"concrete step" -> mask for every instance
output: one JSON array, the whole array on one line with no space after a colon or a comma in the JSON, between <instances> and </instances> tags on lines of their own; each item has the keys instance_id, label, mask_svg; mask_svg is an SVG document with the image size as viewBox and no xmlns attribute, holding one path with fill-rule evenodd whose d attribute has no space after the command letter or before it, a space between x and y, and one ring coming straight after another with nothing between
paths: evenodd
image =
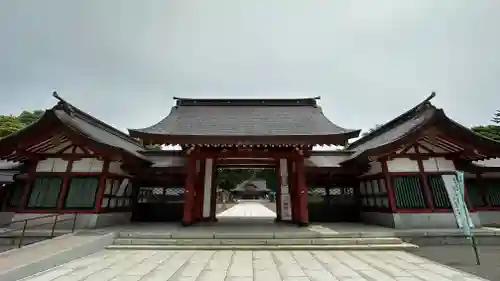
<instances>
[{"instance_id":1,"label":"concrete step","mask_svg":"<svg viewBox=\"0 0 500 281\"><path fill-rule=\"evenodd\" d=\"M119 238L162 239L313 239L317 238L321 239L326 238L378 238L385 237L392 238L396 236L392 233L388 232L367 233L357 232L348 233L324 232L292 232L288 231L280 232L268 232L246 233L238 232L234 233L226 232L209 232L205 231L195 232L191 231L181 232L183 231L175 232L147 232L143 231L139 232L129 231L122 231L117 234Z\"/></svg>"},{"instance_id":2,"label":"concrete step","mask_svg":"<svg viewBox=\"0 0 500 281\"><path fill-rule=\"evenodd\" d=\"M399 244L391 244L379 245L375 244L371 245L370 244L364 245L289 245L110 245L105 248L109 250L188 250L250 250L254 251L259 250L305 250L314 251L337 250L368 250L372 251L379 250L394 250L398 251L405 250L413 250L419 248L416 245L405 243Z\"/></svg>"},{"instance_id":3,"label":"concrete step","mask_svg":"<svg viewBox=\"0 0 500 281\"><path fill-rule=\"evenodd\" d=\"M401 239L394 237L380 237L376 238L326 238L304 239L247 239L243 238L237 239L208 239L204 238L198 239L169 239L147 238L118 238L114 240L114 245L174 245L181 246L185 245L202 246L225 245L243 245L247 246L266 245L398 245L404 243Z\"/></svg>"}]
</instances>

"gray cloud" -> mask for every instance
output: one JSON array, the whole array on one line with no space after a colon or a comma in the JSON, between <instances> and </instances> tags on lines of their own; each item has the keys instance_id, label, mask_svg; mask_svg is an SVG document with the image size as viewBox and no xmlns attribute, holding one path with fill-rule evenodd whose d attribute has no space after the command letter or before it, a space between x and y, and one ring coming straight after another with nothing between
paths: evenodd
<instances>
[{"instance_id":1,"label":"gray cloud","mask_svg":"<svg viewBox=\"0 0 500 281\"><path fill-rule=\"evenodd\" d=\"M486 123L500 104L500 57L498 53L500 49L500 2L455 0L306 1L299 0L251 1L218 0L204 1L181 0L173 1L97 0L77 1L55 0L36 1L22 0L0 1L0 113L5 114L51 106L54 102L50 95L53 89L57 89L61 95L88 112L121 129L148 126L168 114L174 96L215 97L279 97L322 96L321 103L326 115L334 122L344 127L365 129L394 117L423 99L433 91L439 93L434 102L458 121L466 125Z\"/></svg>"}]
</instances>

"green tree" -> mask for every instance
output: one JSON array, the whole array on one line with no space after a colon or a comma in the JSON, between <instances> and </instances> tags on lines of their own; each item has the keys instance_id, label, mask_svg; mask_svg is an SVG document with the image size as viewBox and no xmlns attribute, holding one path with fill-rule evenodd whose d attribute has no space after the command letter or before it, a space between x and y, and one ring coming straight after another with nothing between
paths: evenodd
<instances>
[{"instance_id":1,"label":"green tree","mask_svg":"<svg viewBox=\"0 0 500 281\"><path fill-rule=\"evenodd\" d=\"M494 114L491 120L494 124L492 125L488 125L472 127L471 130L478 134L480 134L491 139L498 141L500 141L500 110L497 110Z\"/></svg>"},{"instance_id":2,"label":"green tree","mask_svg":"<svg viewBox=\"0 0 500 281\"><path fill-rule=\"evenodd\" d=\"M22 124L26 126L31 124L38 120L44 113L44 111L42 110L36 110L31 112L29 111L24 110L17 118Z\"/></svg>"},{"instance_id":3,"label":"green tree","mask_svg":"<svg viewBox=\"0 0 500 281\"><path fill-rule=\"evenodd\" d=\"M224 190L231 190L243 181L248 179L254 175L254 170L250 169L230 169L218 168L216 176L216 183L218 187Z\"/></svg>"},{"instance_id":4,"label":"green tree","mask_svg":"<svg viewBox=\"0 0 500 281\"><path fill-rule=\"evenodd\" d=\"M31 124L39 119L43 115L44 111L42 110L36 110L31 112L29 111L23 111L20 115L16 116L10 115L0 115L0 137L4 137L23 128L24 127Z\"/></svg>"},{"instance_id":5,"label":"green tree","mask_svg":"<svg viewBox=\"0 0 500 281\"><path fill-rule=\"evenodd\" d=\"M488 125L484 126L478 126L470 128L476 133L484 136L497 141L500 141L500 126L494 125Z\"/></svg>"},{"instance_id":6,"label":"green tree","mask_svg":"<svg viewBox=\"0 0 500 281\"><path fill-rule=\"evenodd\" d=\"M496 124L500 125L500 110L497 110L493 117L491 121Z\"/></svg>"},{"instance_id":7,"label":"green tree","mask_svg":"<svg viewBox=\"0 0 500 281\"><path fill-rule=\"evenodd\" d=\"M14 132L23 128L24 126L18 119L18 118L14 116L10 116L0 115L0 137L4 137Z\"/></svg>"}]
</instances>

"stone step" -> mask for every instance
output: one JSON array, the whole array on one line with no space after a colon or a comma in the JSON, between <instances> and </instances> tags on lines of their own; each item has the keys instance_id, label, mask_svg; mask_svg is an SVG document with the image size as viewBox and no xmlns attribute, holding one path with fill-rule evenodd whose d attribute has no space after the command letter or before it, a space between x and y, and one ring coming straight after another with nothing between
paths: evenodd
<instances>
[{"instance_id":1,"label":"stone step","mask_svg":"<svg viewBox=\"0 0 500 281\"><path fill-rule=\"evenodd\" d=\"M418 246L407 243L403 243L399 244L393 244L377 245L379 244L367 245L110 245L105 248L109 250L173 250L177 251L182 250L251 250L255 251L262 250L270 251L281 250L303 250L314 251L337 250L341 250L345 251L352 250L368 250L372 251L381 250L393 250L397 251L408 250L414 250L418 248Z\"/></svg>"},{"instance_id":2,"label":"stone step","mask_svg":"<svg viewBox=\"0 0 500 281\"><path fill-rule=\"evenodd\" d=\"M173 233L165 232L134 232L122 231L118 233L118 238L137 238L141 239L145 238L152 239L311 239L320 238L318 239L327 238L377 238L386 237L391 238L396 237L394 233L386 232L366 233L358 232L347 233L325 232L270 232L248 233L210 232L171 232Z\"/></svg>"},{"instance_id":3,"label":"stone step","mask_svg":"<svg viewBox=\"0 0 500 281\"><path fill-rule=\"evenodd\" d=\"M394 237L381 237L377 238L344 238L300 239L203 239L168 239L146 238L139 239L135 238L118 238L114 240L114 245L245 245L249 246L256 245L396 245L404 243L401 239Z\"/></svg>"}]
</instances>

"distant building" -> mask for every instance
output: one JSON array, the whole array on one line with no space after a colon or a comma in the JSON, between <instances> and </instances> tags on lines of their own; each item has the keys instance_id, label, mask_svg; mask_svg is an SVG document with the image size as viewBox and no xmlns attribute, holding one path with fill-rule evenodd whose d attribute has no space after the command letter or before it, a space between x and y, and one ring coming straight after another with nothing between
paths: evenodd
<instances>
[{"instance_id":1,"label":"distant building","mask_svg":"<svg viewBox=\"0 0 500 281\"><path fill-rule=\"evenodd\" d=\"M236 199L263 199L269 194L271 190L267 188L267 180L254 179L256 180L246 180L241 183L234 188L231 192Z\"/></svg>"}]
</instances>

